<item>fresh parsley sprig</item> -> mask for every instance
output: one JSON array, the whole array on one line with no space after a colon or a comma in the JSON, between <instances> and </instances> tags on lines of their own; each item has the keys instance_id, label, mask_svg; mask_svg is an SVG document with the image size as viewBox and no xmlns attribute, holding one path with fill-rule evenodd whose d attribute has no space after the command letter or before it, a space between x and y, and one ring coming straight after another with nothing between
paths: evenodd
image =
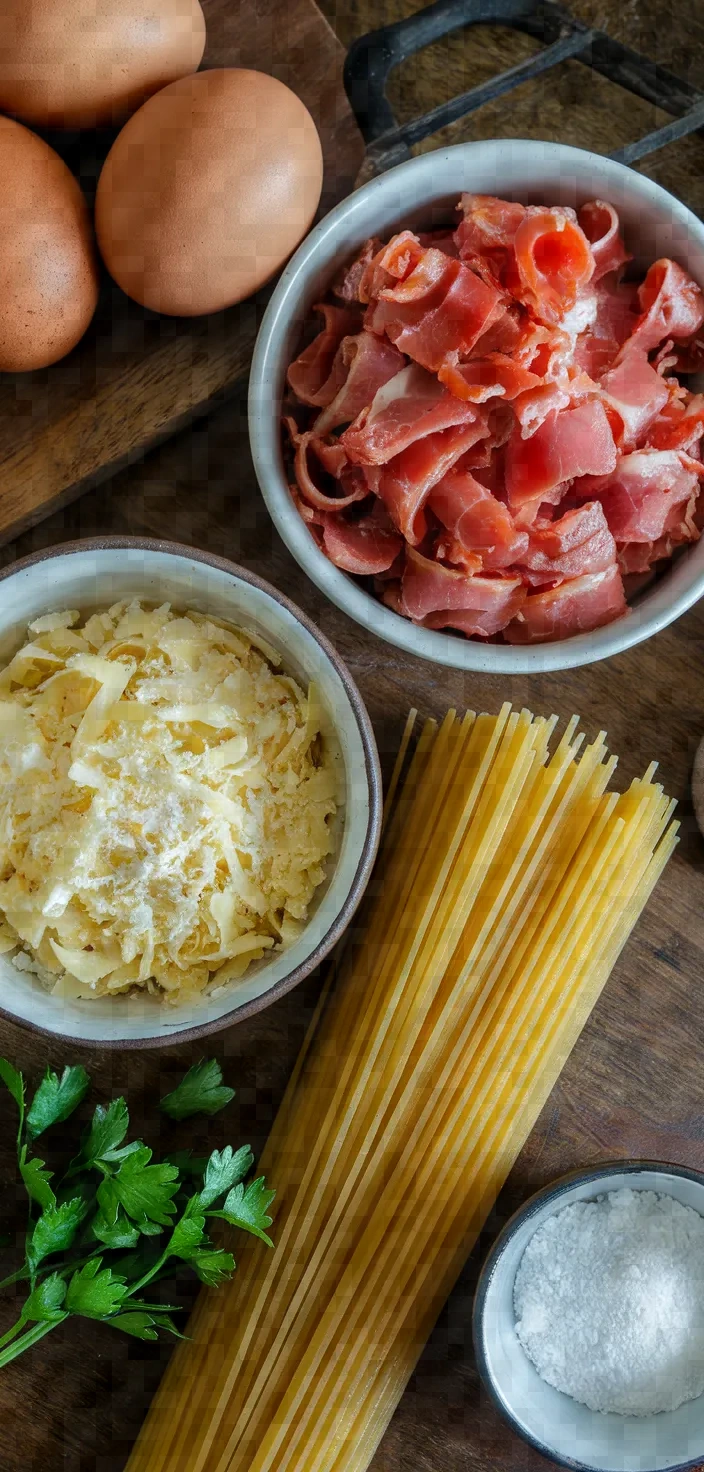
<instances>
[{"instance_id":1,"label":"fresh parsley sprig","mask_svg":"<svg viewBox=\"0 0 704 1472\"><path fill-rule=\"evenodd\" d=\"M68 1120L88 1092L91 1080L82 1066L66 1067L60 1077L48 1069L27 1107L26 1079L7 1060L0 1058L0 1078L18 1110L17 1165L29 1202L23 1266L0 1282L0 1290L25 1280L29 1289L16 1322L0 1338L0 1369L72 1315L87 1316L144 1340L157 1340L160 1329L182 1338L171 1316L179 1305L146 1301L143 1291L185 1262L206 1285L216 1286L236 1271L234 1256L211 1240L205 1227L209 1218L221 1220L272 1245L266 1230L272 1223L268 1211L274 1196L263 1178L250 1179L255 1159L249 1146L214 1150L206 1160L194 1160L188 1152L173 1153L163 1162L153 1162L151 1149L140 1141L127 1141L130 1113L122 1096L96 1108L76 1155L60 1179L33 1150L37 1139L55 1124ZM160 1102L162 1111L178 1122L200 1112L210 1116L230 1103L235 1091L223 1085L220 1066L215 1060L203 1060L190 1069L178 1086Z\"/></svg>"}]
</instances>

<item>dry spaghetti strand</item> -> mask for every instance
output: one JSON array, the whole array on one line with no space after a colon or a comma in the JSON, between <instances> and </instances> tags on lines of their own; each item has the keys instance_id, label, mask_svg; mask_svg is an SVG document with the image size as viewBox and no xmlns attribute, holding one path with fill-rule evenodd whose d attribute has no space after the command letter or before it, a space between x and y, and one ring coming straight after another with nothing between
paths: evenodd
<instances>
[{"instance_id":1,"label":"dry spaghetti strand","mask_svg":"<svg viewBox=\"0 0 704 1472\"><path fill-rule=\"evenodd\" d=\"M130 1460L128 1472L365 1472L436 1316L677 841L672 807L650 770L621 795L608 790L615 766L602 733L585 749L574 718L551 753L555 722L504 706L497 717L471 713L423 723L413 746L416 712L408 719L387 797L383 843L358 930L335 964L261 1162L278 1187L275 1252L247 1243L233 1284L203 1292L189 1327L190 1340L177 1349Z\"/></svg>"}]
</instances>

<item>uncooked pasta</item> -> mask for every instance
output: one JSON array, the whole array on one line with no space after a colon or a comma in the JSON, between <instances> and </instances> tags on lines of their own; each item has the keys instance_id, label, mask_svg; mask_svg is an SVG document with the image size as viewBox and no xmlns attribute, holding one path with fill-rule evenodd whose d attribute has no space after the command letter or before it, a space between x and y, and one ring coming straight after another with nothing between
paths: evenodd
<instances>
[{"instance_id":1,"label":"uncooked pasta","mask_svg":"<svg viewBox=\"0 0 704 1472\"><path fill-rule=\"evenodd\" d=\"M130 1461L129 1472L358 1472L367 1468L440 1309L677 840L671 804L650 770L621 794L607 790L615 765L601 734L585 748L574 719L550 750L556 722L505 706L498 716L448 713L443 723L425 722L411 756L407 729L398 785L362 921L340 958L332 985L326 989L261 1162L278 1189L274 1252L249 1244L233 1284L202 1294L184 1343L177 1349Z\"/></svg>"}]
</instances>

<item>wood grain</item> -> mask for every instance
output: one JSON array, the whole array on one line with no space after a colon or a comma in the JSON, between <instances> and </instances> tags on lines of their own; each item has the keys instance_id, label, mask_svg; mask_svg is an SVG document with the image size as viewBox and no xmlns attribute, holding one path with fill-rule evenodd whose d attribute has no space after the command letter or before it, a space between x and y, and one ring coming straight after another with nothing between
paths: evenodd
<instances>
[{"instance_id":1,"label":"wood grain","mask_svg":"<svg viewBox=\"0 0 704 1472\"><path fill-rule=\"evenodd\" d=\"M514 1439L477 1389L469 1330L472 1280L493 1230L528 1193L568 1168L615 1156L642 1155L704 1167L704 1084L699 1060L704 1050L704 914L701 901L704 852L689 801L689 773L704 719L704 605L646 645L601 665L562 674L500 680L442 669L401 654L362 632L308 583L274 533L256 488L247 447L244 397L240 394L211 418L152 453L139 469L126 471L6 549L2 561L67 538L105 531L172 535L186 543L217 550L285 588L322 627L347 661L368 705L387 768L409 704L440 716L450 704L495 710L505 697L541 712L582 713L588 734L607 726L612 748L621 755L619 781L625 783L655 756L666 788L681 800L683 841L548 1103L412 1381L374 1463L374 1472L534 1472L544 1463ZM0 1374L0 1472L120 1472L169 1350L126 1342L87 1321L75 1322ZM220 1117L204 1128L178 1127L178 1143L220 1145L230 1138L261 1143L300 1043L315 991L314 982L304 995L297 991L255 1019L211 1041L239 1095L231 1120ZM120 1057L93 1048L80 1051L102 1097L128 1089L136 1125L152 1143L175 1137L155 1115L155 1100L177 1071L203 1050L185 1048ZM0 1050L34 1072L75 1059L75 1055L6 1024L0 1030ZM0 1171L3 1182L12 1179L12 1153L5 1102L0 1101Z\"/></svg>"},{"instance_id":2,"label":"wood grain","mask_svg":"<svg viewBox=\"0 0 704 1472\"><path fill-rule=\"evenodd\" d=\"M0 375L0 540L5 540L144 450L170 434L226 392L247 370L267 291L223 313L196 319L162 318L131 303L106 276L96 317L85 338L68 358L46 371L23 375ZM294 88L310 109L320 129L325 159L323 210L348 191L361 156L361 142L341 87L342 48L312 0L293 0L281 7L276 0L203 0L209 34L204 66L240 65L269 71ZM63 145L89 191L111 137ZM52 143L62 148L60 136L52 135Z\"/></svg>"},{"instance_id":3,"label":"wood grain","mask_svg":"<svg viewBox=\"0 0 704 1472\"><path fill-rule=\"evenodd\" d=\"M442 1317L373 1463L373 1472L538 1472L547 1464L515 1438L479 1390L471 1348L470 1319L472 1284L485 1249L498 1226L530 1192L570 1168L615 1157L643 1155L704 1168L704 994L704 908L702 901L704 849L691 808L689 785L692 760L704 726L704 603L647 644L603 664L562 674L498 680L436 667L402 654L362 631L306 581L271 527L254 479L247 445L245 396L240 391L221 409L20 539L0 554L1 562L65 539L106 531L169 536L225 554L284 588L317 621L346 659L369 707L386 768L410 704L440 716L450 704L495 710L504 698L565 717L580 710L588 733L607 727L623 784L657 757L666 789L679 799L683 830L679 850L617 967L530 1139ZM128 1342L87 1321L75 1321L0 1375L0 1472L120 1472L170 1349ZM211 1041L238 1096L232 1115L199 1128L179 1127L178 1143L216 1146L228 1139L262 1142L300 1043L317 987L314 980L256 1018ZM661 0L587 0L575 7L694 78L704 61L700 10L685 3L675 13ZM128 1090L136 1129L156 1144L174 1138L155 1113L156 1099L200 1050L182 1049L123 1056L83 1049L82 1060L95 1077L98 1098ZM573 138L606 148L639 131L631 101L612 88L611 113L598 108L595 121L586 98L571 104L571 84L563 81L542 136L571 136L590 119L596 134ZM413 61L405 104L420 109L469 83L466 40ZM404 0L323 0L344 41L413 7ZM702 143L695 138L659 161L660 177L693 203L704 202ZM7 1024L0 1029L0 1050L36 1074L50 1060L56 1067L77 1057ZM540 128L541 96L516 97L496 128L514 135ZM13 1220L12 1152L5 1101L0 1101L0 1174L7 1217ZM487 58L476 35L470 42L482 64L514 60L505 32L490 33Z\"/></svg>"}]
</instances>

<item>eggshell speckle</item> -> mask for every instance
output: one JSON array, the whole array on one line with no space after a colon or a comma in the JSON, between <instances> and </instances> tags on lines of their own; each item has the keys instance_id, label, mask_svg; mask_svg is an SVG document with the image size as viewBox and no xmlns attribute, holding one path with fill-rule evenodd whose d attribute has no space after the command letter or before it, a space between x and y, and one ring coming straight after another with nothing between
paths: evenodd
<instances>
[{"instance_id":1,"label":"eggshell speckle","mask_svg":"<svg viewBox=\"0 0 704 1472\"><path fill-rule=\"evenodd\" d=\"M280 268L310 227L319 202L323 174L322 151L315 124L303 103L286 86L268 75L243 69L219 69L178 80L151 98L126 124L109 153L99 181L96 202L96 229L100 250L112 276L129 296L146 307L171 315L198 315L219 310L248 297Z\"/></svg>"},{"instance_id":2,"label":"eggshell speckle","mask_svg":"<svg viewBox=\"0 0 704 1472\"><path fill-rule=\"evenodd\" d=\"M39 126L82 128L121 122L149 96L173 80L198 69L205 47L205 21L199 0L2 0L0 27L0 109Z\"/></svg>"},{"instance_id":3,"label":"eggshell speckle","mask_svg":"<svg viewBox=\"0 0 704 1472\"><path fill-rule=\"evenodd\" d=\"M23 371L47 366L67 354L84 334L91 320L98 300L98 271L87 204L76 180L59 156L42 140L16 121L0 118L0 371Z\"/></svg>"}]
</instances>

